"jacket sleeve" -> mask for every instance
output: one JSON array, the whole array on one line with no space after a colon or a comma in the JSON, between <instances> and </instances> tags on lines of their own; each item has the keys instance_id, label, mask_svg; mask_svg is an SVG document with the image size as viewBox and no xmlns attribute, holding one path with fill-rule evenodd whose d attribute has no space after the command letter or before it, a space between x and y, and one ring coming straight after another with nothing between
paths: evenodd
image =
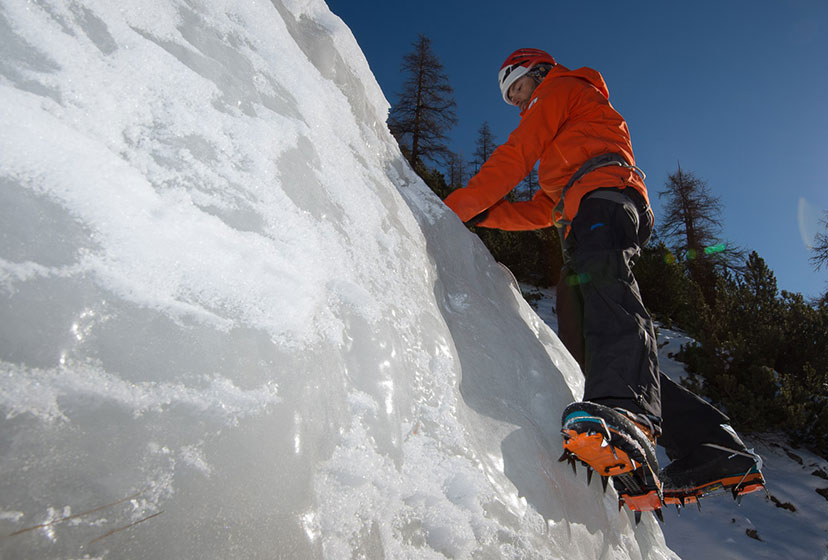
<instances>
[{"instance_id":1,"label":"jacket sleeve","mask_svg":"<svg viewBox=\"0 0 828 560\"><path fill-rule=\"evenodd\" d=\"M565 118L566 108L566 101L554 99L551 95L538 99L524 114L520 124L512 133L507 141L496 149L465 188L454 191L445 199L445 203L465 222L499 203L529 172L538 160L546 147L555 137ZM488 224L493 217L489 217L478 225L489 227L499 227ZM534 200L524 204L535 204Z\"/></svg>"},{"instance_id":2,"label":"jacket sleeve","mask_svg":"<svg viewBox=\"0 0 828 560\"><path fill-rule=\"evenodd\" d=\"M485 219L475 225L482 227L513 231L534 230L554 226L554 208L556 204L551 198L542 191L538 191L530 201L510 202L502 200L489 208Z\"/></svg>"}]
</instances>

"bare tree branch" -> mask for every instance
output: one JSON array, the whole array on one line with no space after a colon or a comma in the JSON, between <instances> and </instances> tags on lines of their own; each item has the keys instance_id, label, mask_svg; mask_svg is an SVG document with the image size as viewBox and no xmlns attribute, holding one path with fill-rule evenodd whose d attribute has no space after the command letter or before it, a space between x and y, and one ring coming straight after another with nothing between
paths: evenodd
<instances>
[{"instance_id":1,"label":"bare tree branch","mask_svg":"<svg viewBox=\"0 0 828 560\"><path fill-rule=\"evenodd\" d=\"M820 270L824 266L828 265L828 211L825 211L823 219L819 222L824 226L824 231L817 234L815 238L814 245L811 249L812 253L811 257L809 259L816 270Z\"/></svg>"}]
</instances>

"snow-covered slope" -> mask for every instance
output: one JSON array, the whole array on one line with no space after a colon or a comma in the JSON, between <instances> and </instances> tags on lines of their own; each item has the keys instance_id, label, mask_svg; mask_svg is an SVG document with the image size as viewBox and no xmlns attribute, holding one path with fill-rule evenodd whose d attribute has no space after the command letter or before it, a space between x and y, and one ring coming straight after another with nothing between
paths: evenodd
<instances>
[{"instance_id":1,"label":"snow-covered slope","mask_svg":"<svg viewBox=\"0 0 828 560\"><path fill-rule=\"evenodd\" d=\"M728 496L718 496L703 500L701 512L692 507L680 512L665 509L664 532L669 546L687 560L694 558L716 558L732 560L777 559L828 559L828 461L803 449L795 449L781 436L769 434L745 439L745 443L762 457L768 492L745 496L738 507ZM661 369L677 382L686 375L684 365L672 359L672 354L692 340L680 332L662 328L659 333ZM666 464L666 455L659 458Z\"/></svg>"},{"instance_id":2,"label":"snow-covered slope","mask_svg":"<svg viewBox=\"0 0 828 560\"><path fill-rule=\"evenodd\" d=\"M560 410L583 391L577 368L550 329L532 311L483 247L409 170L384 125L388 106L349 30L318 0L259 2L1 0L0 13L0 554L4 558L672 558L651 515L637 529L596 480L589 488L558 463Z\"/></svg>"},{"instance_id":3,"label":"snow-covered slope","mask_svg":"<svg viewBox=\"0 0 828 560\"><path fill-rule=\"evenodd\" d=\"M668 546L686 560L699 559L743 560L766 559L828 559L828 461L803 449L795 449L779 435L768 434L744 439L745 443L762 456L768 492L747 495L739 505L726 495L712 496L703 500L699 512L694 505L681 511L666 507L664 514L665 522L662 527ZM682 332L661 327L658 331L661 370L677 382L687 375L684 364L675 360L673 356L682 346L694 341ZM554 295L551 290L539 290L530 286L524 287L540 317L553 328L557 329L557 319L554 313ZM669 460L660 448L659 460L663 467Z\"/></svg>"}]
</instances>

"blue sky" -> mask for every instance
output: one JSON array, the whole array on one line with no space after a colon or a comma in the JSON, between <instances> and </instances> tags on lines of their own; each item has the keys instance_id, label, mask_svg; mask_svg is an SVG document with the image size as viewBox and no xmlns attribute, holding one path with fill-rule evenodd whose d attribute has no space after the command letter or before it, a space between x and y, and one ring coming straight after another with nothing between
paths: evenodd
<instances>
[{"instance_id":1,"label":"blue sky","mask_svg":"<svg viewBox=\"0 0 828 560\"><path fill-rule=\"evenodd\" d=\"M815 298L828 288L828 270L813 271L804 239L818 231L817 219L828 206L828 5L825 0L747 0L631 2L529 0L518 3L484 0L422 0L414 2L371 0L328 0L328 6L350 26L390 104L396 102L403 78L399 65L420 32L429 37L455 91L459 124L450 132L452 149L471 159L478 128L487 120L500 144L518 123L517 110L502 102L495 77L503 58L519 47L543 48L570 69L587 65L600 71L609 85L611 101L628 122L638 165L646 171L658 226L659 196L667 177L678 165L704 179L723 205L724 240L758 252L775 272L780 288Z\"/></svg>"}]
</instances>

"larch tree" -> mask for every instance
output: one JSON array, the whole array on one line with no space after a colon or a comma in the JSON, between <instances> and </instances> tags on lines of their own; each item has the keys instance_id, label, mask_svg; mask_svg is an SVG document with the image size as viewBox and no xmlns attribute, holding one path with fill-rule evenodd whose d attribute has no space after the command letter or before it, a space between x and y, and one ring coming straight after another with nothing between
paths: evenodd
<instances>
[{"instance_id":1,"label":"larch tree","mask_svg":"<svg viewBox=\"0 0 828 560\"><path fill-rule=\"evenodd\" d=\"M816 235L813 246L811 248L812 254L810 258L810 261L816 270L820 270L824 266L828 265L828 212L825 212L821 224L824 228L824 230Z\"/></svg>"},{"instance_id":2,"label":"larch tree","mask_svg":"<svg viewBox=\"0 0 828 560\"><path fill-rule=\"evenodd\" d=\"M473 154L474 158L472 163L475 172L479 171L480 167L485 163L497 147L494 135L487 121L485 121L478 130L478 134L475 145L476 147Z\"/></svg>"},{"instance_id":3,"label":"larch tree","mask_svg":"<svg viewBox=\"0 0 828 560\"><path fill-rule=\"evenodd\" d=\"M413 50L404 56L401 68L402 73L407 76L397 104L391 109L388 121L389 128L399 143L408 160L415 169L423 165L423 160L438 161L446 161L451 154L447 146L447 133L456 123L456 105L453 95L453 89L450 85L443 66L432 49L430 39L420 34L417 40L412 44Z\"/></svg>"},{"instance_id":4,"label":"larch tree","mask_svg":"<svg viewBox=\"0 0 828 560\"><path fill-rule=\"evenodd\" d=\"M660 197L667 198L660 221L660 233L680 261L685 261L689 275L701 288L708 303L713 304L713 292L717 267L739 271L744 260L744 254L741 249L730 244L722 239L723 224L721 218L721 204L719 198L712 194L706 182L691 172L685 171L679 166L676 172L669 176L665 185L665 190L658 193Z\"/></svg>"},{"instance_id":5,"label":"larch tree","mask_svg":"<svg viewBox=\"0 0 828 560\"><path fill-rule=\"evenodd\" d=\"M451 152L448 157L447 165L448 185L451 190L455 190L464 186L468 177L467 166L462 155L455 152Z\"/></svg>"},{"instance_id":6,"label":"larch tree","mask_svg":"<svg viewBox=\"0 0 828 560\"><path fill-rule=\"evenodd\" d=\"M826 211L820 225L824 226L824 230L816 235L813 245L811 249L812 254L809 259L817 272L824 266L828 266L828 211ZM821 299L824 304L828 305L828 291L827 289Z\"/></svg>"},{"instance_id":7,"label":"larch tree","mask_svg":"<svg viewBox=\"0 0 828 560\"><path fill-rule=\"evenodd\" d=\"M538 178L537 167L534 167L522 182L518 190L520 191L516 195L516 200L531 200L540 187Z\"/></svg>"}]
</instances>

